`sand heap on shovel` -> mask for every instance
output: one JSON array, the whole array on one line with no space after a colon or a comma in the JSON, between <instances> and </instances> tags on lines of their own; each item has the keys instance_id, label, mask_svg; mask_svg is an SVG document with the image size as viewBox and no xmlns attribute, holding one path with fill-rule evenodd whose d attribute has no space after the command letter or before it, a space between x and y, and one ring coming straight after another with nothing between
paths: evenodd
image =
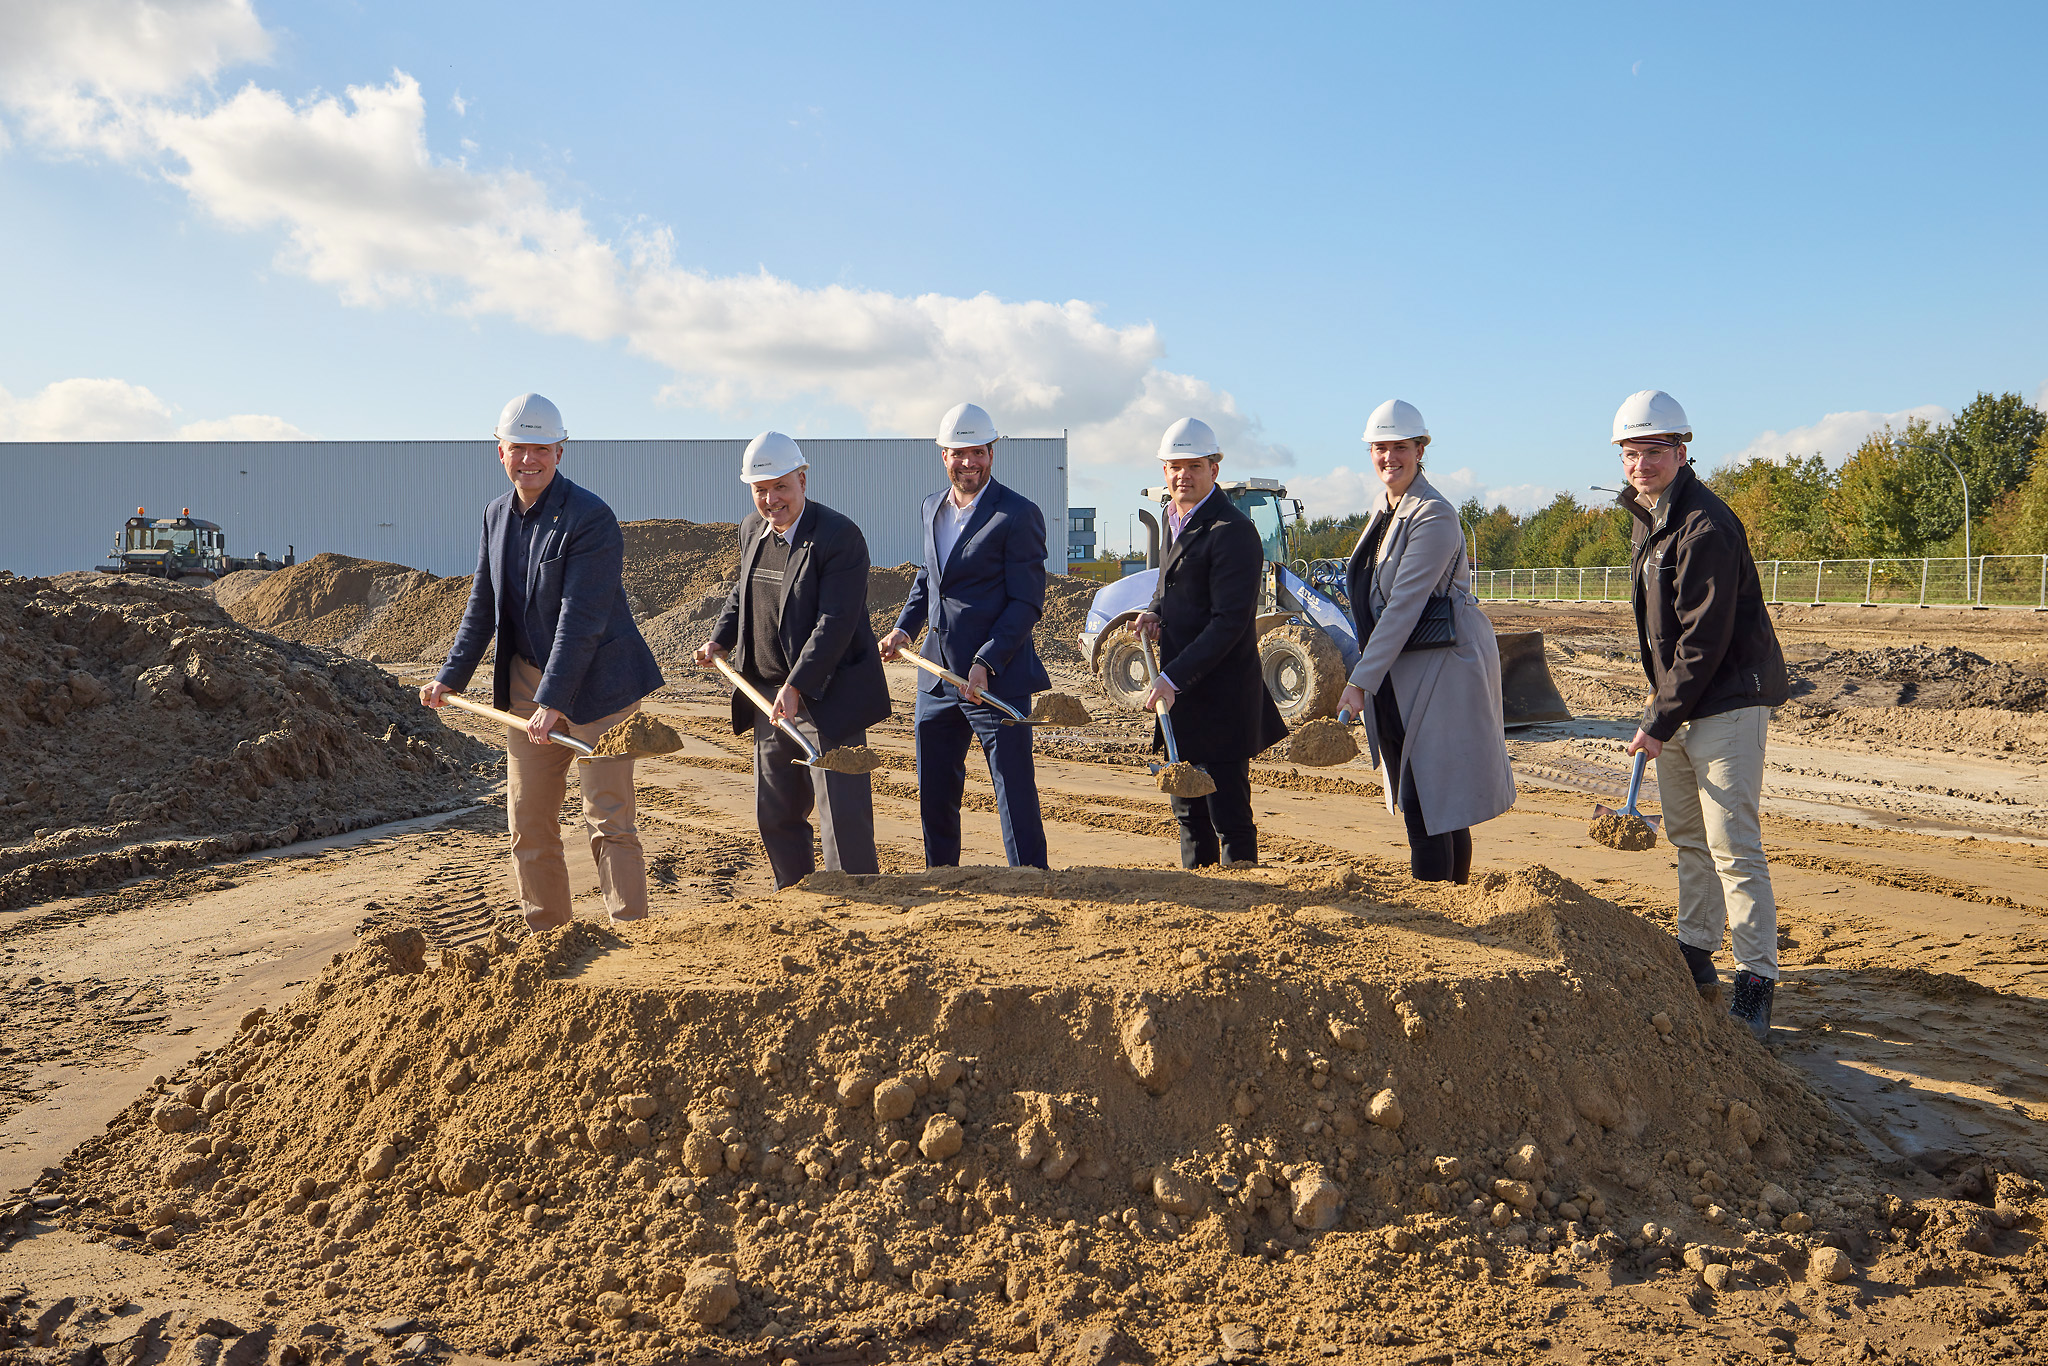
<instances>
[{"instance_id":1,"label":"sand heap on shovel","mask_svg":"<svg viewBox=\"0 0 2048 1366\"><path fill-rule=\"evenodd\" d=\"M1589 828L1589 836L1602 845L1622 851L1643 851L1653 848L1658 841L1654 827L1638 817L1610 811L1597 816Z\"/></svg>"},{"instance_id":2,"label":"sand heap on shovel","mask_svg":"<svg viewBox=\"0 0 2048 1366\"><path fill-rule=\"evenodd\" d=\"M1291 734L1287 743L1286 755L1289 760L1304 766L1327 767L1345 763L1358 756L1359 750L1349 728L1332 718L1317 718L1302 725Z\"/></svg>"},{"instance_id":3,"label":"sand heap on shovel","mask_svg":"<svg viewBox=\"0 0 2048 1366\"><path fill-rule=\"evenodd\" d=\"M593 749L593 757L609 757L627 755L660 755L672 753L682 748L682 739L673 728L644 712L638 712L604 732Z\"/></svg>"},{"instance_id":4,"label":"sand heap on shovel","mask_svg":"<svg viewBox=\"0 0 2048 1366\"><path fill-rule=\"evenodd\" d=\"M856 745L835 748L824 751L815 767L834 772L857 775L873 772L883 766L882 755L863 745Z\"/></svg>"},{"instance_id":5,"label":"sand heap on shovel","mask_svg":"<svg viewBox=\"0 0 2048 1366\"><path fill-rule=\"evenodd\" d=\"M64 580L0 578L0 908L268 847L451 807L464 802L492 753L419 706L415 694L373 667L327 650L296 644L240 627L204 593L128 575Z\"/></svg>"},{"instance_id":6,"label":"sand heap on shovel","mask_svg":"<svg viewBox=\"0 0 2048 1366\"><path fill-rule=\"evenodd\" d=\"M1157 783L1159 790L1169 795L1189 799L1210 795L1217 790L1214 780L1194 764L1183 761L1166 764L1157 774Z\"/></svg>"},{"instance_id":7,"label":"sand heap on shovel","mask_svg":"<svg viewBox=\"0 0 2048 1366\"><path fill-rule=\"evenodd\" d=\"M1214 1317L1355 1311L1362 1289L1431 1277L1438 1291L1406 1305L1425 1324L1501 1312L1490 1279L1617 1256L1649 1221L1657 1237L1733 1239L1800 1193L1827 1114L1796 1077L1698 997L1668 936L1538 867L1444 890L1377 873L958 870L875 878L825 874L702 923L649 920L629 939L586 923L521 942L471 946L431 959L413 930L368 939L285 1005L152 1090L70 1157L72 1224L171 1248L221 1284L276 1290L290 1317L411 1315L456 1349L651 1360L708 1352L771 1360L871 1347L1048 1352L1085 1331L1115 1329L1163 1361L1215 1340Z\"/></svg>"}]
</instances>

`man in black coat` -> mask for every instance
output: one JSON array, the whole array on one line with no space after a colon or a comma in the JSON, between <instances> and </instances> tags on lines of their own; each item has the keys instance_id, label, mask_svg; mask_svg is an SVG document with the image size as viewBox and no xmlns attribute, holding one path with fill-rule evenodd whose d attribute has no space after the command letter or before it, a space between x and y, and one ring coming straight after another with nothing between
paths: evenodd
<instances>
[{"instance_id":1,"label":"man in black coat","mask_svg":"<svg viewBox=\"0 0 2048 1366\"><path fill-rule=\"evenodd\" d=\"M493 706L529 718L525 727L508 733L508 813L514 878L527 923L535 930L565 925L571 918L571 888L560 835L559 813L574 752L547 739L557 729L588 744L629 716L664 680L634 622L623 585L623 535L615 515L601 499L557 473L566 435L557 406L538 394L525 394L508 403L498 423L499 459L514 488L485 508L478 566L453 646L438 676L420 689L421 702L436 709L467 685L494 639ZM585 827L609 917L615 922L643 918L649 910L644 861L637 830L632 758L613 757L577 764Z\"/></svg>"},{"instance_id":2,"label":"man in black coat","mask_svg":"<svg viewBox=\"0 0 2048 1366\"><path fill-rule=\"evenodd\" d=\"M774 723L786 720L821 751L864 743L866 728L890 716L890 697L867 608L869 554L862 530L847 517L807 497L807 461L792 438L768 431L751 442L743 457L742 478L751 485L756 510L740 524L740 575L710 638L696 653L700 665L729 654L731 666L773 702L773 716L763 716L752 701L735 689L731 715L735 734L754 733L757 820L778 889L795 884L815 869L810 819L815 809L827 871L878 873L870 777L804 767L802 748Z\"/></svg>"},{"instance_id":3,"label":"man in black coat","mask_svg":"<svg viewBox=\"0 0 2048 1366\"><path fill-rule=\"evenodd\" d=\"M1170 539L1153 600L1136 624L1140 635L1158 640L1160 673L1145 698L1146 707L1170 712L1181 760L1203 767L1218 789L1208 797L1170 800L1180 828L1184 867L1257 862L1257 832L1250 803L1249 759L1287 736L1286 728L1263 682L1255 621L1265 563L1263 544L1250 519L1215 486L1222 456L1212 429L1199 419L1183 418L1165 432L1159 452L1170 497L1165 522ZM1155 722L1154 749L1164 740Z\"/></svg>"},{"instance_id":4,"label":"man in black coat","mask_svg":"<svg viewBox=\"0 0 2048 1366\"><path fill-rule=\"evenodd\" d=\"M916 759L922 829L928 866L958 866L961 855L961 807L970 737L979 741L989 766L1005 852L1010 866L1047 867L1048 854L1033 761L1031 727L1009 724L982 700L983 693L1028 712L1033 694L1052 686L1031 640L1045 603L1045 517L1034 502L993 479L992 464L998 435L985 409L963 402L944 415L937 440L950 487L925 498L921 511L925 557L893 630L879 643L884 659L895 659L929 625L920 655L967 679L966 692L935 676L920 676L916 707Z\"/></svg>"},{"instance_id":5,"label":"man in black coat","mask_svg":"<svg viewBox=\"0 0 2048 1366\"><path fill-rule=\"evenodd\" d=\"M1730 1012L1761 1042L1769 1040L1778 960L1776 906L1759 819L1770 711L1789 697L1788 677L1741 519L1694 474L1686 455L1692 428L1680 404L1661 390L1632 394L1614 418L1613 443L1620 447L1625 487L1617 500L1634 519L1631 581L1643 666L1653 691L1627 751L1655 758L1665 831L1677 856L1679 892L1675 932L1702 998L1717 1000L1720 982L1713 961L1727 929L1737 966Z\"/></svg>"}]
</instances>

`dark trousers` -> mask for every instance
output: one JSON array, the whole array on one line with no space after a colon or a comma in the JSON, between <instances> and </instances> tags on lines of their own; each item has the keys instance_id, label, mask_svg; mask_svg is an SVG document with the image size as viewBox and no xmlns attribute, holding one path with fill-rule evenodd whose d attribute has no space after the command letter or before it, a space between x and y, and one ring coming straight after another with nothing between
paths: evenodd
<instances>
[{"instance_id":1,"label":"dark trousers","mask_svg":"<svg viewBox=\"0 0 2048 1366\"><path fill-rule=\"evenodd\" d=\"M854 873L879 872L874 830L870 776L830 772L805 766L801 747L761 715L754 732L757 821L778 890L794 884L816 869L810 818L815 810L826 870ZM822 752L838 746L864 744L864 731L838 737L822 737L806 713L794 718L793 725Z\"/></svg>"},{"instance_id":2,"label":"dark trousers","mask_svg":"<svg viewBox=\"0 0 2048 1366\"><path fill-rule=\"evenodd\" d=\"M1405 744L1405 727L1389 686L1374 694L1375 716L1388 771L1403 783L1398 799L1410 848L1411 876L1420 881L1468 883L1473 847L1469 827L1429 835L1422 812L1420 797L1412 772L1402 779L1402 751Z\"/></svg>"},{"instance_id":3,"label":"dark trousers","mask_svg":"<svg viewBox=\"0 0 2048 1366\"><path fill-rule=\"evenodd\" d=\"M1216 792L1205 797L1187 799L1171 796L1171 809L1180 826L1182 864L1187 868L1229 864L1257 862L1257 833L1252 810L1248 759L1207 762L1200 766L1216 784Z\"/></svg>"},{"instance_id":4,"label":"dark trousers","mask_svg":"<svg viewBox=\"0 0 2048 1366\"><path fill-rule=\"evenodd\" d=\"M951 697L921 693L917 699L916 764L925 855L928 867L957 866L961 855L960 807L966 780L965 758L970 740L978 739L987 762L994 788L1005 853L1010 866L1047 867L1048 853L1034 771L1031 726L1002 725L994 708L966 704Z\"/></svg>"}]
</instances>

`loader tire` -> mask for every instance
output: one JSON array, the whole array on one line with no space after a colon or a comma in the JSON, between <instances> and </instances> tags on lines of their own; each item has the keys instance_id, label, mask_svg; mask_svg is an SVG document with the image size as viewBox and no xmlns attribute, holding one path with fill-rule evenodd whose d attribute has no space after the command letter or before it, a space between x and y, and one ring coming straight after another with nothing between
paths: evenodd
<instances>
[{"instance_id":1,"label":"loader tire","mask_svg":"<svg viewBox=\"0 0 2048 1366\"><path fill-rule=\"evenodd\" d=\"M1113 628L1106 637L1098 655L1098 680L1105 696L1118 707L1137 712L1144 711L1143 698L1150 685L1143 647L1130 623L1126 622Z\"/></svg>"},{"instance_id":2,"label":"loader tire","mask_svg":"<svg viewBox=\"0 0 2048 1366\"><path fill-rule=\"evenodd\" d=\"M1346 679L1340 652L1325 633L1311 625L1277 627L1259 640L1260 665L1265 684L1284 722L1292 729L1310 720L1334 715Z\"/></svg>"}]
</instances>

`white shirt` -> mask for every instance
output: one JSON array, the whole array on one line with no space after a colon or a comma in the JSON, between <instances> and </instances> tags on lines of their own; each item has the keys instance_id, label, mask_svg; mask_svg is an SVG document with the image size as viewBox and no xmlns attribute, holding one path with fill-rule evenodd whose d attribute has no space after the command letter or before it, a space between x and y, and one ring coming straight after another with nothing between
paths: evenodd
<instances>
[{"instance_id":1,"label":"white shirt","mask_svg":"<svg viewBox=\"0 0 2048 1366\"><path fill-rule=\"evenodd\" d=\"M957 507L951 489L942 498L934 520L934 537L941 574L981 498L987 492L989 485L986 481L965 508Z\"/></svg>"}]
</instances>

